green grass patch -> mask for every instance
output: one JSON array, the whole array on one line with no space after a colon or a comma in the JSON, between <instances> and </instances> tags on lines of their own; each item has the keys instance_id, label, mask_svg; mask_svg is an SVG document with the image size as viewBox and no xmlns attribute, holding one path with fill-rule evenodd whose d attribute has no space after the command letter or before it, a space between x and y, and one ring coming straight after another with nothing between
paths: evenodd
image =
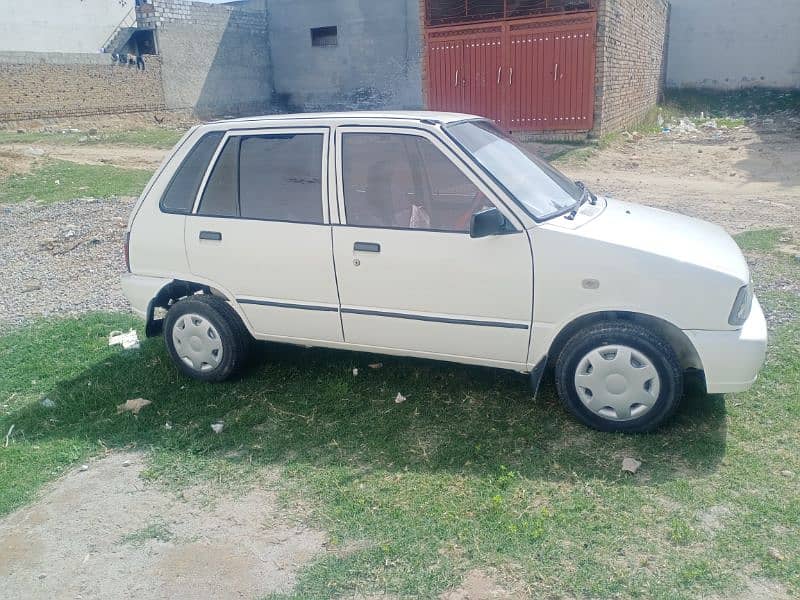
<instances>
[{"instance_id":1,"label":"green grass patch","mask_svg":"<svg viewBox=\"0 0 800 600\"><path fill-rule=\"evenodd\" d=\"M757 230L745 232L733 237L744 252L772 252L777 248L781 238L784 233L783 229L767 229L765 230Z\"/></svg>"},{"instance_id":2,"label":"green grass patch","mask_svg":"<svg viewBox=\"0 0 800 600\"><path fill-rule=\"evenodd\" d=\"M778 582L792 598L800 593L800 322L773 331L766 367L752 391L725 397L690 394L672 422L655 434L634 436L604 434L588 430L563 413L549 381L534 402L523 376L509 372L424 361L263 344L248 369L235 381L214 385L187 380L172 365L160 339L147 340L138 351L107 347L107 333L142 324L126 315L95 314L76 319L44 321L0 336L0 439L15 425L7 449L0 444L0 514L29 501L43 484L109 447L147 450L147 477L177 489L201 481L220 491L255 484L264 472L281 471L280 495L288 510L302 501L311 511L303 517L330 534L329 550L301 572L294 592L274 598L325 598L380 594L399 597L432 597L453 586L472 568L492 569L536 597L566 597L676 599L728 594L742 589L744 576ZM121 540L136 544L173 535L163 523L153 523ZM116 413L116 405L141 396L154 402L138 415ZM633 476L620 471L625 456L641 459L643 467ZM213 434L210 425L220 420L226 424L222 435ZM377 371L366 367L378 359L385 365ZM398 391L409 399L403 404L393 402ZM777 299L766 295L763 303L770 308Z\"/></svg>"},{"instance_id":3,"label":"green grass patch","mask_svg":"<svg viewBox=\"0 0 800 600\"><path fill-rule=\"evenodd\" d=\"M727 91L717 91L689 88L669 89L666 92L665 104L673 110L681 114L698 115L702 112L708 117L746 117L754 115L762 115L778 111L789 110L797 110L800 105L800 91L792 90L779 90L764 88L750 88ZM740 123L737 119L734 123Z\"/></svg>"},{"instance_id":4,"label":"green grass patch","mask_svg":"<svg viewBox=\"0 0 800 600\"><path fill-rule=\"evenodd\" d=\"M30 198L45 202L54 202L83 197L105 198L115 196L138 196L152 175L151 171L144 170L126 169L108 165L89 165L59 160L48 160L36 164L31 172L13 175L0 183L0 202L19 202Z\"/></svg>"},{"instance_id":5,"label":"green grass patch","mask_svg":"<svg viewBox=\"0 0 800 600\"><path fill-rule=\"evenodd\" d=\"M153 540L163 542L167 542L174 539L174 535L167 525L162 522L156 522L150 524L143 528L127 534L121 538L120 543L125 544L129 544L135 546L141 546L147 542Z\"/></svg>"},{"instance_id":6,"label":"green grass patch","mask_svg":"<svg viewBox=\"0 0 800 600\"><path fill-rule=\"evenodd\" d=\"M150 147L160 149L170 149L182 138L186 131L185 129L162 128L146 128L142 129L104 132L100 132L94 136L89 136L87 132L32 132L18 133L10 131L0 131L0 144L8 143L27 144L82 145L112 145Z\"/></svg>"}]
</instances>

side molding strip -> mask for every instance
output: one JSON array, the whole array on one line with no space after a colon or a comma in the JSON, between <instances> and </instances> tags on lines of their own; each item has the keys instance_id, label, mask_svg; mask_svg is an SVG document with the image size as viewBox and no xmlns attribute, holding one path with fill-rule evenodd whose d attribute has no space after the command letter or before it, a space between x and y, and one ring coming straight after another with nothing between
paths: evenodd
<instances>
[{"instance_id":1,"label":"side molding strip","mask_svg":"<svg viewBox=\"0 0 800 600\"><path fill-rule=\"evenodd\" d=\"M335 307L316 305L293 304L287 303L269 301L245 299L237 299L238 303L242 304L274 307L305 310L328 312L338 312L339 308Z\"/></svg>"},{"instance_id":2,"label":"side molding strip","mask_svg":"<svg viewBox=\"0 0 800 600\"><path fill-rule=\"evenodd\" d=\"M459 319L427 316L425 315L415 315L400 313L377 311L372 310L343 308L342 314L353 314L371 316L376 316L430 322L500 328L511 329L521 329L528 330L529 326L527 324Z\"/></svg>"}]
</instances>

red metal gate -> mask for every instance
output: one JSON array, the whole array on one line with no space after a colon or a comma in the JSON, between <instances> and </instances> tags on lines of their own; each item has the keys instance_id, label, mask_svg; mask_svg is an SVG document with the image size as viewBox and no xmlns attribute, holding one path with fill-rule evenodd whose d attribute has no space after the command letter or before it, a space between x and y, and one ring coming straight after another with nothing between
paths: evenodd
<instances>
[{"instance_id":1,"label":"red metal gate","mask_svg":"<svg viewBox=\"0 0 800 600\"><path fill-rule=\"evenodd\" d=\"M571 15L496 22L472 26L435 27L427 30L428 82L428 105L433 110L463 112L492 118L501 128L510 131L588 131L593 127L596 17L594 11Z\"/></svg>"}]
</instances>

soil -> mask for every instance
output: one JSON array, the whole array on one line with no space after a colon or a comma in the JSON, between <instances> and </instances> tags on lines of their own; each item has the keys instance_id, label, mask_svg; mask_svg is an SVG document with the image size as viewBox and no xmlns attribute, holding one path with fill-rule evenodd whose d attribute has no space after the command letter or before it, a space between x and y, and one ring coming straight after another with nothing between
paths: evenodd
<instances>
[{"instance_id":1,"label":"soil","mask_svg":"<svg viewBox=\"0 0 800 600\"><path fill-rule=\"evenodd\" d=\"M586 182L595 193L644 204L704 219L721 225L732 234L748 230L782 227L800 233L800 118L787 116L731 129L699 127L697 132L660 134L649 136L623 136L622 141L594 154L589 161L567 158L558 166L573 178Z\"/></svg>"},{"instance_id":2,"label":"soil","mask_svg":"<svg viewBox=\"0 0 800 600\"><path fill-rule=\"evenodd\" d=\"M325 549L326 534L298 525L279 510L274 493L259 487L241 497L219 494L202 488L186 490L179 496L142 480L143 456L136 453L115 453L89 464L86 471L77 469L48 487L37 501L0 521L0 597L34 599L69 598L137 599L258 598L270 594L291 591L298 570Z\"/></svg>"},{"instance_id":3,"label":"soil","mask_svg":"<svg viewBox=\"0 0 800 600\"><path fill-rule=\"evenodd\" d=\"M0 144L0 160L15 160L18 165L22 165L25 171L29 170L35 159L25 154L32 148L43 151L40 158L49 158L85 164L98 165L107 164L129 169L142 169L155 171L167 154L167 150L144 147L93 144L71 146L37 142L33 144Z\"/></svg>"}]
</instances>

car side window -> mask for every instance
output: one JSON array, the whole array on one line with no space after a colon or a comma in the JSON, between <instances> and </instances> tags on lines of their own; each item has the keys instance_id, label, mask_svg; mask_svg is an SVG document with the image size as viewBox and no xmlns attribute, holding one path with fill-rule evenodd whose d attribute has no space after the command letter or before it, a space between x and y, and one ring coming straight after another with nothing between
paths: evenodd
<instances>
[{"instance_id":1,"label":"car side window","mask_svg":"<svg viewBox=\"0 0 800 600\"><path fill-rule=\"evenodd\" d=\"M176 171L161 200L161 208L166 212L185 214L191 213L200 186L208 165L224 134L218 131L205 134L192 148Z\"/></svg>"},{"instance_id":2,"label":"car side window","mask_svg":"<svg viewBox=\"0 0 800 600\"><path fill-rule=\"evenodd\" d=\"M240 200L241 216L245 218L318 224L323 222L322 197L322 160L324 136L320 134L250 136L242 138L240 152Z\"/></svg>"},{"instance_id":3,"label":"car side window","mask_svg":"<svg viewBox=\"0 0 800 600\"><path fill-rule=\"evenodd\" d=\"M238 154L239 142L238 138L234 137L228 140L212 170L201 199L198 214L205 216L226 217L235 217L239 215L238 204L238 184L237 180L238 166Z\"/></svg>"},{"instance_id":4,"label":"car side window","mask_svg":"<svg viewBox=\"0 0 800 600\"><path fill-rule=\"evenodd\" d=\"M362 226L417 229L455 232L468 232L472 213L492 205L458 167L429 140L421 136L389 133L344 133L342 144L342 173L347 224Z\"/></svg>"}]
</instances>

